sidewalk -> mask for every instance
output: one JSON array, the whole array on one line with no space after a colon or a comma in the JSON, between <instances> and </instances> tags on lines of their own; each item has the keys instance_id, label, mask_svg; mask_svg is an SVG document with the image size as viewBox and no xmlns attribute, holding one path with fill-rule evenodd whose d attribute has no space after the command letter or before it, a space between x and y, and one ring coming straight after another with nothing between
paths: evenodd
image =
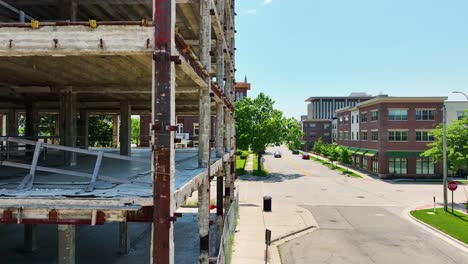
<instances>
[{"instance_id":1,"label":"sidewalk","mask_svg":"<svg viewBox=\"0 0 468 264\"><path fill-rule=\"evenodd\" d=\"M317 228L317 223L309 211L283 201L279 201L272 197L272 212L263 212L263 185L261 181L254 182L238 180L240 194L238 230L235 235L232 259L232 264L261 264L265 263L264 259L265 249L265 229L270 229L272 232L272 244L270 248L270 259L269 263L277 264L281 264L280 256L277 250L277 246L293 236L313 231ZM251 163L247 163L246 170L251 170Z\"/></svg>"}]
</instances>

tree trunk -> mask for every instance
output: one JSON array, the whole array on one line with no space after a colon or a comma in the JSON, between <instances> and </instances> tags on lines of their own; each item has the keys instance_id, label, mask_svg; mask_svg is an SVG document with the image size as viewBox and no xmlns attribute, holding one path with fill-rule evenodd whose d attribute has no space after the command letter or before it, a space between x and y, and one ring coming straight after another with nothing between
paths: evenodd
<instances>
[{"instance_id":1,"label":"tree trunk","mask_svg":"<svg viewBox=\"0 0 468 264\"><path fill-rule=\"evenodd\" d=\"M257 162L258 160L257 165L257 171L261 171L261 160L262 154L260 153L258 154L257 155Z\"/></svg>"}]
</instances>

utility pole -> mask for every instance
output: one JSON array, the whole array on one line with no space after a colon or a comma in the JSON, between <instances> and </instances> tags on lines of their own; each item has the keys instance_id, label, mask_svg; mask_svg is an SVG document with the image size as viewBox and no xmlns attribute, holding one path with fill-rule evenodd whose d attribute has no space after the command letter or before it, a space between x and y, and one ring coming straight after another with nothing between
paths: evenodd
<instances>
[{"instance_id":1,"label":"utility pole","mask_svg":"<svg viewBox=\"0 0 468 264\"><path fill-rule=\"evenodd\" d=\"M447 158L446 139L446 109L445 104L442 110L443 112L443 190L444 206L444 210L447 211L448 210L447 193Z\"/></svg>"}]
</instances>

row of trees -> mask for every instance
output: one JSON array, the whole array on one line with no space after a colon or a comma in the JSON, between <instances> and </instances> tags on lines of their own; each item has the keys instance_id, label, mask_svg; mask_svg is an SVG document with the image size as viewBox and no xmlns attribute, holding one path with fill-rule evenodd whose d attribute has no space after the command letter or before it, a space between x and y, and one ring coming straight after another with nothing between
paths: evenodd
<instances>
[{"instance_id":1,"label":"row of trees","mask_svg":"<svg viewBox=\"0 0 468 264\"><path fill-rule=\"evenodd\" d=\"M339 145L335 143L332 144L324 143L320 137L314 144L312 150L315 153L322 156L328 158L331 162L334 167L336 162L338 161L344 164L348 165L352 164L352 160L350 151L345 147Z\"/></svg>"},{"instance_id":2,"label":"row of trees","mask_svg":"<svg viewBox=\"0 0 468 264\"><path fill-rule=\"evenodd\" d=\"M298 120L291 118L285 118L282 112L274 108L274 101L269 97L261 92L256 98L252 99L247 97L240 101L236 101L236 143L238 148L246 150L248 149L257 154L258 162L257 170L261 170L261 161L262 155L269 144L282 142L286 144L289 149L298 149L302 144L301 140L303 133Z\"/></svg>"}]
</instances>

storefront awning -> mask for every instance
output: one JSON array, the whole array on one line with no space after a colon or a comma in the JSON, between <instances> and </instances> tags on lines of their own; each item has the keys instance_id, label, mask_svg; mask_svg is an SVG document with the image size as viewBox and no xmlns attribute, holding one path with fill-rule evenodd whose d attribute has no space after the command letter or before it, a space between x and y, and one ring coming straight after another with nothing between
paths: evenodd
<instances>
[{"instance_id":1,"label":"storefront awning","mask_svg":"<svg viewBox=\"0 0 468 264\"><path fill-rule=\"evenodd\" d=\"M377 150L367 149L367 152L363 155L367 156L372 157L378 154L378 151Z\"/></svg>"},{"instance_id":2,"label":"storefront awning","mask_svg":"<svg viewBox=\"0 0 468 264\"><path fill-rule=\"evenodd\" d=\"M350 146L346 147L349 149L352 154L355 154L353 153L359 150L359 148L354 147L348 147Z\"/></svg>"},{"instance_id":3,"label":"storefront awning","mask_svg":"<svg viewBox=\"0 0 468 264\"><path fill-rule=\"evenodd\" d=\"M424 153L421 151L412 151L414 152L406 151L388 151L387 153L386 151L386 155L391 158L407 158L416 157L420 157L420 154Z\"/></svg>"},{"instance_id":4,"label":"storefront awning","mask_svg":"<svg viewBox=\"0 0 468 264\"><path fill-rule=\"evenodd\" d=\"M361 149L363 148L360 149L353 154L360 155L364 155L366 153L366 149Z\"/></svg>"}]
</instances>

